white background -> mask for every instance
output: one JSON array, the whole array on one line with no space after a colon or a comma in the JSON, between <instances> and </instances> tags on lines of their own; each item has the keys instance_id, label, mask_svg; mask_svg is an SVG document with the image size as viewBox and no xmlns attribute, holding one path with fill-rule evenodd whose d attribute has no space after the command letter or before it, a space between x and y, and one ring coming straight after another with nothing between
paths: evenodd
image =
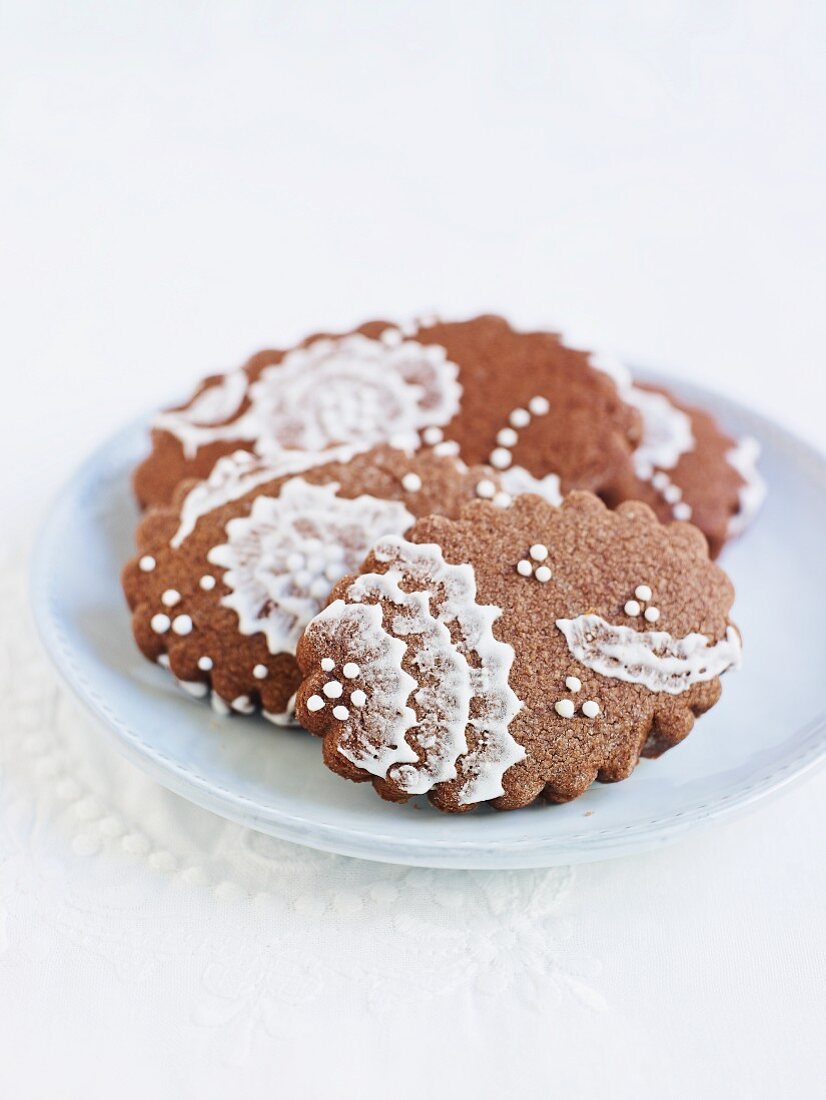
<instances>
[{"instance_id":1,"label":"white background","mask_svg":"<svg viewBox=\"0 0 826 1100\"><path fill-rule=\"evenodd\" d=\"M556 324L636 359L690 375L761 409L825 446L826 8L822 3L593 3L18 3L0 1L0 372L0 491L7 622L23 623L21 564L35 524L71 466L124 420L186 391L198 376L310 331L431 308L455 317L493 308L525 324ZM147 1095L408 1096L452 1090L461 1095L816 1096L823 1077L823 776L753 814L666 852L549 875L436 875L358 864L266 843L182 805L113 757L66 707L36 649L14 630L6 639L6 689L16 699L0 762L0 1092L10 1097Z\"/></svg>"}]
</instances>

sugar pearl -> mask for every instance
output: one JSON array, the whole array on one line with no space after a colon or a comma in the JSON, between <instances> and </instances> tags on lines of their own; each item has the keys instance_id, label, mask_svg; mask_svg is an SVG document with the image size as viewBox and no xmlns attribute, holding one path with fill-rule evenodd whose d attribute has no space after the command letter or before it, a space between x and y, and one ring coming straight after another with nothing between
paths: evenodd
<instances>
[{"instance_id":1,"label":"sugar pearl","mask_svg":"<svg viewBox=\"0 0 826 1100\"><path fill-rule=\"evenodd\" d=\"M324 657L326 658L322 658L320 663L322 670L327 671L331 671L335 668L335 663L333 659L328 657Z\"/></svg>"},{"instance_id":2,"label":"sugar pearl","mask_svg":"<svg viewBox=\"0 0 826 1100\"><path fill-rule=\"evenodd\" d=\"M677 503L681 498L682 492L678 485L671 484L664 490L663 495L666 502L673 504Z\"/></svg>"},{"instance_id":3,"label":"sugar pearl","mask_svg":"<svg viewBox=\"0 0 826 1100\"><path fill-rule=\"evenodd\" d=\"M476 486L476 493L480 498L487 499L493 498L496 492L496 487L494 482L488 479L481 479Z\"/></svg>"},{"instance_id":4,"label":"sugar pearl","mask_svg":"<svg viewBox=\"0 0 826 1100\"><path fill-rule=\"evenodd\" d=\"M360 673L360 667L354 662L347 662L343 667L343 674L346 678L351 679L356 678Z\"/></svg>"},{"instance_id":5,"label":"sugar pearl","mask_svg":"<svg viewBox=\"0 0 826 1100\"><path fill-rule=\"evenodd\" d=\"M162 634L169 630L171 623L170 617L162 613L159 613L154 615L150 621L150 626L155 633Z\"/></svg>"},{"instance_id":6,"label":"sugar pearl","mask_svg":"<svg viewBox=\"0 0 826 1100\"><path fill-rule=\"evenodd\" d=\"M504 447L514 447L518 440L517 432L511 428L504 428L498 432L496 439L497 439L497 443Z\"/></svg>"},{"instance_id":7,"label":"sugar pearl","mask_svg":"<svg viewBox=\"0 0 826 1100\"><path fill-rule=\"evenodd\" d=\"M380 338L383 344L389 347L394 347L399 345L402 341L402 334L397 328L388 328L383 331Z\"/></svg>"},{"instance_id":8,"label":"sugar pearl","mask_svg":"<svg viewBox=\"0 0 826 1100\"><path fill-rule=\"evenodd\" d=\"M341 683L334 680L325 684L322 689L327 698L336 699L341 697L343 690Z\"/></svg>"},{"instance_id":9,"label":"sugar pearl","mask_svg":"<svg viewBox=\"0 0 826 1100\"><path fill-rule=\"evenodd\" d=\"M253 676L257 679L265 679L268 675L269 670L265 664L256 664L253 669Z\"/></svg>"},{"instance_id":10,"label":"sugar pearl","mask_svg":"<svg viewBox=\"0 0 826 1100\"><path fill-rule=\"evenodd\" d=\"M350 702L357 707L363 707L367 700L366 693L360 689L356 689L351 693Z\"/></svg>"},{"instance_id":11,"label":"sugar pearl","mask_svg":"<svg viewBox=\"0 0 826 1100\"><path fill-rule=\"evenodd\" d=\"M498 469L505 469L511 465L512 459L511 453L506 448L498 447L491 452L489 461L491 465Z\"/></svg>"},{"instance_id":12,"label":"sugar pearl","mask_svg":"<svg viewBox=\"0 0 826 1100\"><path fill-rule=\"evenodd\" d=\"M455 441L450 440L438 443L434 447L434 454L441 456L454 456L459 454L459 444Z\"/></svg>"},{"instance_id":13,"label":"sugar pearl","mask_svg":"<svg viewBox=\"0 0 826 1100\"><path fill-rule=\"evenodd\" d=\"M585 717L592 719L596 717L600 712L600 708L597 702L591 700L587 700L582 705L582 712Z\"/></svg>"},{"instance_id":14,"label":"sugar pearl","mask_svg":"<svg viewBox=\"0 0 826 1100\"><path fill-rule=\"evenodd\" d=\"M546 546L542 544L535 544L530 547L530 556L536 561L544 561L548 556L548 551Z\"/></svg>"},{"instance_id":15,"label":"sugar pearl","mask_svg":"<svg viewBox=\"0 0 826 1100\"><path fill-rule=\"evenodd\" d=\"M647 621L652 623L658 621L660 617L660 612L658 608L654 607L648 607L645 611L644 616Z\"/></svg>"},{"instance_id":16,"label":"sugar pearl","mask_svg":"<svg viewBox=\"0 0 826 1100\"><path fill-rule=\"evenodd\" d=\"M216 582L215 576L210 575L205 575L200 578L199 585L202 590L209 591L215 588Z\"/></svg>"},{"instance_id":17,"label":"sugar pearl","mask_svg":"<svg viewBox=\"0 0 826 1100\"><path fill-rule=\"evenodd\" d=\"M349 711L347 707L343 705L338 705L333 708L333 716L338 720L344 721L349 718Z\"/></svg>"},{"instance_id":18,"label":"sugar pearl","mask_svg":"<svg viewBox=\"0 0 826 1100\"><path fill-rule=\"evenodd\" d=\"M533 571L533 568L530 562L526 559L522 559L517 564L516 569L519 574L526 577L531 575Z\"/></svg>"},{"instance_id":19,"label":"sugar pearl","mask_svg":"<svg viewBox=\"0 0 826 1100\"><path fill-rule=\"evenodd\" d=\"M172 589L167 589L161 596L161 601L165 607L172 607L179 603L181 599L180 593L176 590Z\"/></svg>"},{"instance_id":20,"label":"sugar pearl","mask_svg":"<svg viewBox=\"0 0 826 1100\"><path fill-rule=\"evenodd\" d=\"M630 616L638 616L641 610L640 605L636 600L628 600L624 606L625 613Z\"/></svg>"},{"instance_id":21,"label":"sugar pearl","mask_svg":"<svg viewBox=\"0 0 826 1100\"><path fill-rule=\"evenodd\" d=\"M139 569L143 572L152 572L156 567L156 559L150 555L143 555L139 561Z\"/></svg>"},{"instance_id":22,"label":"sugar pearl","mask_svg":"<svg viewBox=\"0 0 826 1100\"><path fill-rule=\"evenodd\" d=\"M692 510L691 506L684 502L680 502L675 505L673 509L674 518L681 521L686 521L690 519L692 515Z\"/></svg>"},{"instance_id":23,"label":"sugar pearl","mask_svg":"<svg viewBox=\"0 0 826 1100\"><path fill-rule=\"evenodd\" d=\"M557 713L564 718L573 718L575 710L573 702L567 699L563 699L556 702L554 706Z\"/></svg>"},{"instance_id":24,"label":"sugar pearl","mask_svg":"<svg viewBox=\"0 0 826 1100\"><path fill-rule=\"evenodd\" d=\"M443 438L443 431L434 425L425 429L423 433L424 442L429 445L433 445L439 443Z\"/></svg>"},{"instance_id":25,"label":"sugar pearl","mask_svg":"<svg viewBox=\"0 0 826 1100\"><path fill-rule=\"evenodd\" d=\"M652 484L654 488L661 492L670 486L670 479L666 473L659 471L652 476Z\"/></svg>"},{"instance_id":26,"label":"sugar pearl","mask_svg":"<svg viewBox=\"0 0 826 1100\"><path fill-rule=\"evenodd\" d=\"M544 396L535 396L530 401L528 406L531 413L538 416L547 414L550 407L549 402Z\"/></svg>"},{"instance_id":27,"label":"sugar pearl","mask_svg":"<svg viewBox=\"0 0 826 1100\"><path fill-rule=\"evenodd\" d=\"M567 677L565 681L566 687L571 691L575 693L580 691L582 686L581 681L578 677L572 675Z\"/></svg>"},{"instance_id":28,"label":"sugar pearl","mask_svg":"<svg viewBox=\"0 0 826 1100\"><path fill-rule=\"evenodd\" d=\"M309 697L306 704L307 710L311 712L316 712L324 708L325 704L325 700L321 696L314 694Z\"/></svg>"},{"instance_id":29,"label":"sugar pearl","mask_svg":"<svg viewBox=\"0 0 826 1100\"><path fill-rule=\"evenodd\" d=\"M193 621L189 615L183 614L175 617L172 623L172 628L173 632L180 636L185 636L191 633L193 629Z\"/></svg>"},{"instance_id":30,"label":"sugar pearl","mask_svg":"<svg viewBox=\"0 0 826 1100\"><path fill-rule=\"evenodd\" d=\"M635 590L635 595L639 601L649 601L652 597L652 589L647 585L642 584L637 586Z\"/></svg>"},{"instance_id":31,"label":"sugar pearl","mask_svg":"<svg viewBox=\"0 0 826 1100\"><path fill-rule=\"evenodd\" d=\"M197 666L202 671L210 671L213 667L213 660L208 656L203 656L198 659Z\"/></svg>"},{"instance_id":32,"label":"sugar pearl","mask_svg":"<svg viewBox=\"0 0 826 1100\"><path fill-rule=\"evenodd\" d=\"M552 572L550 568L544 565L537 567L535 574L536 579L541 583L546 583L552 578Z\"/></svg>"},{"instance_id":33,"label":"sugar pearl","mask_svg":"<svg viewBox=\"0 0 826 1100\"><path fill-rule=\"evenodd\" d=\"M405 490L409 492L415 492L421 489L422 485L422 481L420 476L413 472L407 472L402 479L402 485Z\"/></svg>"},{"instance_id":34,"label":"sugar pearl","mask_svg":"<svg viewBox=\"0 0 826 1100\"><path fill-rule=\"evenodd\" d=\"M526 409L520 408L516 408L511 413L509 417L510 424L515 428L522 428L527 426L530 421L530 414Z\"/></svg>"},{"instance_id":35,"label":"sugar pearl","mask_svg":"<svg viewBox=\"0 0 826 1100\"><path fill-rule=\"evenodd\" d=\"M503 508L509 507L512 502L512 498L511 495L504 491L496 492L492 502L496 507Z\"/></svg>"}]
</instances>

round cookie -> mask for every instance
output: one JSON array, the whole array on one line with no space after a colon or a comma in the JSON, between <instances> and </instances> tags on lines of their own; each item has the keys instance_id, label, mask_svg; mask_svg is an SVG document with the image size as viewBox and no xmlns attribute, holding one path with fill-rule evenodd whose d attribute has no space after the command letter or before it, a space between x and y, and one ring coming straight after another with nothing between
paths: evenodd
<instances>
[{"instance_id":1,"label":"round cookie","mask_svg":"<svg viewBox=\"0 0 826 1100\"><path fill-rule=\"evenodd\" d=\"M697 717L719 700L721 674L739 663L740 639L728 616L734 593L728 577L709 560L705 538L689 523L660 524L646 504L627 501L612 512L592 494L574 492L557 508L535 495L521 495L505 510L480 502L467 505L458 520L430 516L417 522L405 536L380 539L358 574L339 581L328 605L308 626L296 650L304 678L296 697L297 716L310 731L324 738L324 759L331 769L354 781L370 780L382 798L399 801L424 793L442 811L461 812L488 801L501 810L522 807L541 797L560 802L578 797L594 782L626 779L642 756L656 756L685 738Z\"/></svg>"},{"instance_id":2,"label":"round cookie","mask_svg":"<svg viewBox=\"0 0 826 1100\"><path fill-rule=\"evenodd\" d=\"M220 459L207 481L183 483L170 506L152 509L137 529L138 554L124 567L122 578L136 640L145 657L168 666L183 688L196 697L210 697L218 712L250 713L260 707L273 722L284 724L292 720L290 701L300 679L294 655L295 645L305 625L323 606L335 580L358 568L373 541L384 535L405 532L417 517L435 513L457 516L462 505L480 496L502 506L511 502L495 475L487 468L468 468L458 459L425 451L412 455L385 446L354 457L342 447L334 453L337 460L311 466L303 455L304 469L271 465L244 451Z\"/></svg>"},{"instance_id":3,"label":"round cookie","mask_svg":"<svg viewBox=\"0 0 826 1100\"><path fill-rule=\"evenodd\" d=\"M319 452L343 443L366 449L385 440L413 450L423 445L459 455L469 464L488 463L498 470L508 491L535 490L553 501L573 487L614 495L632 478L631 454L641 435L639 412L620 398L614 381L590 364L588 354L568 347L553 333L515 331L502 317L482 316L462 323L426 319L400 327L376 320L345 336L316 335L291 351L264 351L253 357L243 369L206 379L187 405L160 414L153 423L151 455L134 472L135 491L142 505L167 503L181 479L207 477L217 459L242 447L273 463L299 451Z\"/></svg>"}]
</instances>

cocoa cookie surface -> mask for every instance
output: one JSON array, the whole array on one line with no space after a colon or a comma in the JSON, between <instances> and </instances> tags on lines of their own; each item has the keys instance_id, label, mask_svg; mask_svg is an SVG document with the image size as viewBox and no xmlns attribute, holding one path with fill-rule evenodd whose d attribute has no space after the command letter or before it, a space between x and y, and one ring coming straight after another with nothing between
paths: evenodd
<instances>
[{"instance_id":1,"label":"cocoa cookie surface","mask_svg":"<svg viewBox=\"0 0 826 1100\"><path fill-rule=\"evenodd\" d=\"M681 401L665 388L635 381L623 365L604 357L592 356L592 362L613 377L624 400L640 413L643 434L633 453L629 479L600 494L612 507L624 500L640 500L650 505L662 522L690 521L706 535L712 559L718 556L727 540L741 534L756 516L765 495L765 486L757 468L759 449L757 441L749 437L737 440L725 433L709 412Z\"/></svg>"},{"instance_id":2,"label":"cocoa cookie surface","mask_svg":"<svg viewBox=\"0 0 826 1100\"><path fill-rule=\"evenodd\" d=\"M627 501L612 512L592 494L575 492L559 508L534 495L521 495L505 510L480 502L465 506L459 519L428 517L417 522L405 536L380 539L357 575L339 581L326 608L309 623L296 652L304 678L297 694L297 716L310 731L323 737L325 763L347 779L371 781L382 798L399 801L424 793L441 810L461 812L488 800L501 810L525 806L540 797L562 802L580 796L594 780L617 781L630 775L641 755L656 756L685 738L697 717L719 700L721 674L739 662L740 638L728 617L734 591L726 575L710 561L704 536L688 523L660 524L646 504Z\"/></svg>"},{"instance_id":3,"label":"cocoa cookie surface","mask_svg":"<svg viewBox=\"0 0 826 1100\"><path fill-rule=\"evenodd\" d=\"M371 544L382 535L404 533L418 517L433 513L457 516L462 505L478 497L493 500L499 508L511 501L490 469L467 467L454 457L435 455L430 449L410 455L387 446L354 456L339 447L336 460L310 466L307 454L284 466L275 466L243 451L221 458L206 481L181 483L170 505L152 509L143 517L137 532L138 553L124 568L122 578L136 640L145 657L168 666L183 688L196 697L209 697L218 712L253 713L258 707L277 724L291 721L290 700L300 680L294 656L295 645L306 623L322 608L335 581L359 566Z\"/></svg>"},{"instance_id":4,"label":"cocoa cookie surface","mask_svg":"<svg viewBox=\"0 0 826 1100\"><path fill-rule=\"evenodd\" d=\"M262 351L238 371L206 379L186 406L160 414L153 423L151 455L135 471L134 488L142 505L167 503L181 479L207 477L218 458L242 447L269 461L281 462L286 452L319 452L343 443L366 449L388 439L405 448L432 446L446 453L457 453L469 464L488 463L498 470L511 493L531 489L557 502L560 493L575 487L616 496L632 476L631 454L642 432L638 410L621 399L613 380L592 366L587 353L568 347L553 333L515 331L502 317L482 316L466 322L421 321L401 327L376 320L345 336L316 335L291 351Z\"/></svg>"}]
</instances>

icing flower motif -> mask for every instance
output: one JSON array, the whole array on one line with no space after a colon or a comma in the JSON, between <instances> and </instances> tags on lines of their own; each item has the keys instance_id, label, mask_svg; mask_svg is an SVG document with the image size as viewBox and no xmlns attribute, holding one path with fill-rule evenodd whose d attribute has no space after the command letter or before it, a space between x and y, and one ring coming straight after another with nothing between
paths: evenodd
<instances>
[{"instance_id":1,"label":"icing flower motif","mask_svg":"<svg viewBox=\"0 0 826 1100\"><path fill-rule=\"evenodd\" d=\"M392 439L405 447L416 447L419 431L428 425L446 424L458 411L461 391L457 366L448 360L444 347L407 340L392 345L357 333L337 339L322 338L288 353L280 363L266 367L247 389L245 372L226 375L206 390L186 409L162 414L154 424L178 437L191 458L200 446L223 440L251 441L258 454L271 460L290 450L318 452L340 443L372 444Z\"/></svg>"},{"instance_id":2,"label":"icing flower motif","mask_svg":"<svg viewBox=\"0 0 826 1100\"><path fill-rule=\"evenodd\" d=\"M305 626L321 609L335 581L357 569L372 543L384 534L405 532L414 519L401 503L363 496L353 499L337 496L337 483L316 486L297 476L283 484L279 497L257 497L248 516L231 519L226 527L228 542L209 550L208 561L227 570L222 580L231 590L221 603L237 612L241 634L265 633L270 653L292 652Z\"/></svg>"}]
</instances>

